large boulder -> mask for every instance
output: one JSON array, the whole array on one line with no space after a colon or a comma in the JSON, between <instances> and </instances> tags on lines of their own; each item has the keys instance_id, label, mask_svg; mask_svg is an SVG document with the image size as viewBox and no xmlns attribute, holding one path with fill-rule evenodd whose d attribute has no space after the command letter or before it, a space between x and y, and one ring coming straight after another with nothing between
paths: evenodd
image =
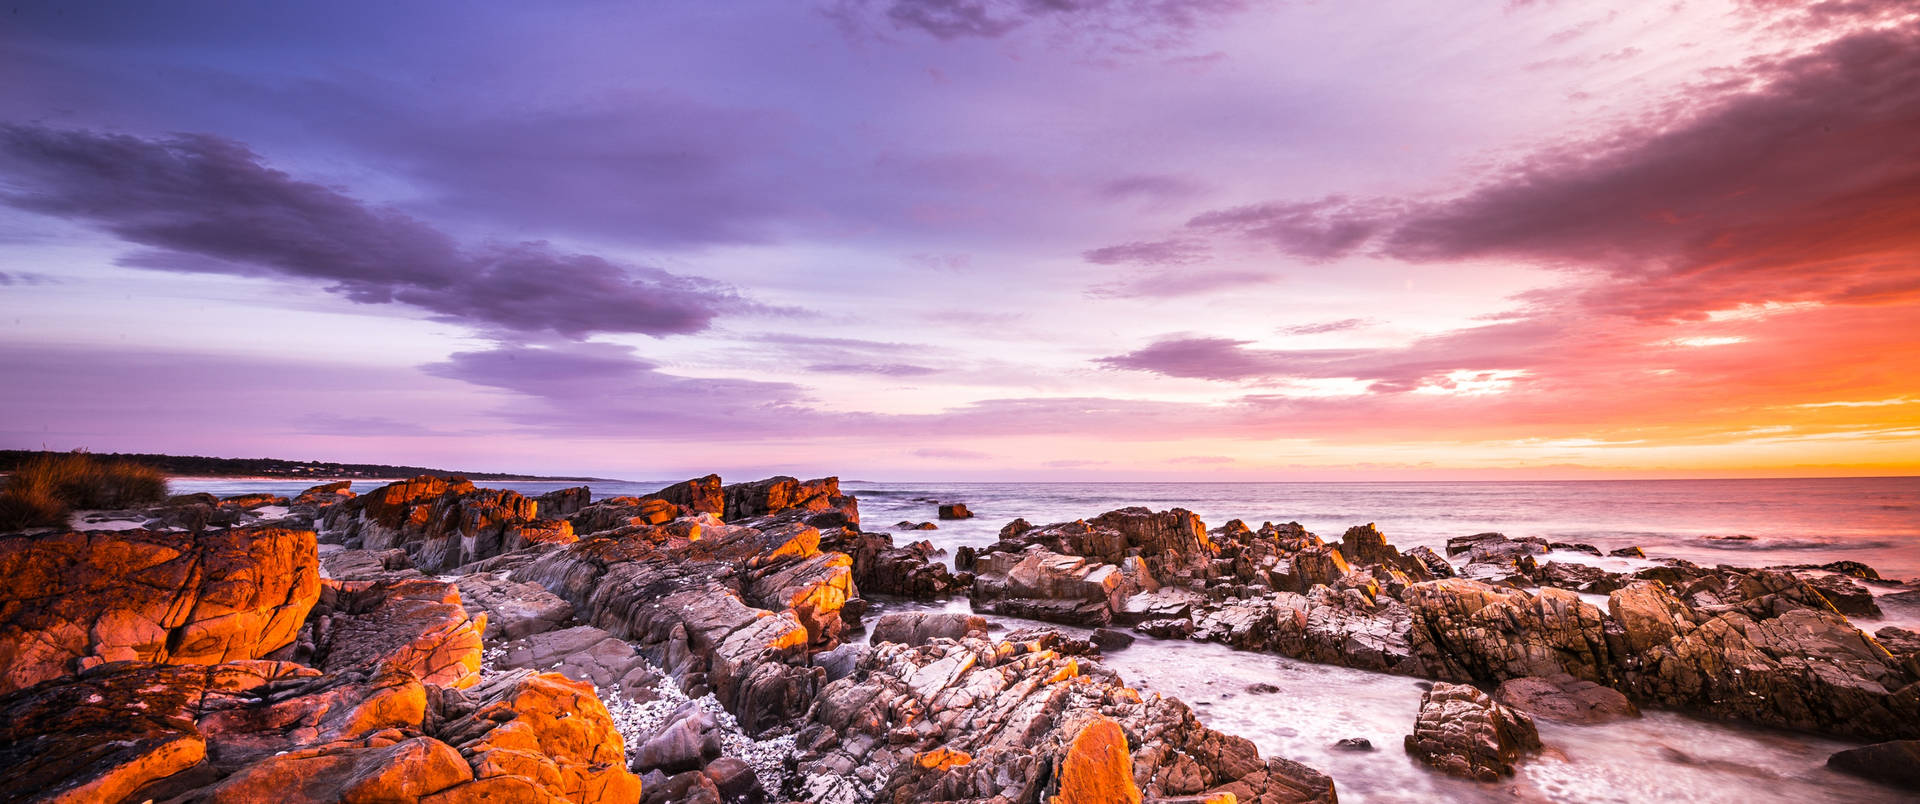
<instances>
[{"instance_id":1,"label":"large boulder","mask_svg":"<svg viewBox=\"0 0 1920 804\"><path fill-rule=\"evenodd\" d=\"M1132 759L1125 733L1118 723L1105 717L1095 717L1082 726L1059 763L1057 793L1047 801L1051 804L1140 804L1142 797L1133 775Z\"/></svg>"},{"instance_id":2,"label":"large boulder","mask_svg":"<svg viewBox=\"0 0 1920 804\"><path fill-rule=\"evenodd\" d=\"M1513 774L1515 765L1521 758L1542 748L1535 725L1530 717L1496 703L1485 693L1471 686L1439 682L1423 695L1414 730L1404 741L1405 750L1416 759L1450 775L1486 782L1496 781Z\"/></svg>"},{"instance_id":3,"label":"large boulder","mask_svg":"<svg viewBox=\"0 0 1920 804\"><path fill-rule=\"evenodd\" d=\"M0 694L111 661L134 660L188 664L210 664L266 656L291 644L321 591L315 534L275 528L247 528L186 533L162 533L134 530L0 536L0 654Z\"/></svg>"},{"instance_id":4,"label":"large boulder","mask_svg":"<svg viewBox=\"0 0 1920 804\"><path fill-rule=\"evenodd\" d=\"M1108 624L1134 590L1118 565L1095 563L1079 556L1056 553L1038 547L1023 553L991 553L977 560L971 602L978 610L1066 624L1101 626Z\"/></svg>"},{"instance_id":5,"label":"large boulder","mask_svg":"<svg viewBox=\"0 0 1920 804\"><path fill-rule=\"evenodd\" d=\"M680 482L647 496L673 504L689 515L708 514L722 517L726 512L726 497L721 478L713 473L703 477Z\"/></svg>"},{"instance_id":6,"label":"large boulder","mask_svg":"<svg viewBox=\"0 0 1920 804\"><path fill-rule=\"evenodd\" d=\"M725 486L723 521L732 522L793 512L827 516L815 524L821 527L851 524L856 526L859 521L857 502L854 497L841 495L837 476L804 481L785 476L778 476L769 479Z\"/></svg>"},{"instance_id":7,"label":"large boulder","mask_svg":"<svg viewBox=\"0 0 1920 804\"><path fill-rule=\"evenodd\" d=\"M471 686L480 680L485 615L471 616L464 607L457 585L437 580L362 581L329 581L320 604L313 610L311 664L327 673L386 664L403 668L431 684L455 687Z\"/></svg>"}]
</instances>

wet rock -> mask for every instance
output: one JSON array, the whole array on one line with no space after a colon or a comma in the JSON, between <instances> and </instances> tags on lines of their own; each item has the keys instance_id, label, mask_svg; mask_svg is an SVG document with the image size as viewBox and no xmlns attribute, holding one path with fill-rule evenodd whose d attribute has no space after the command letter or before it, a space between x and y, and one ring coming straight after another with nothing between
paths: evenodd
<instances>
[{"instance_id":1,"label":"wet rock","mask_svg":"<svg viewBox=\"0 0 1920 804\"><path fill-rule=\"evenodd\" d=\"M1333 748L1337 750L1357 752L1370 752L1376 750L1370 740L1363 737L1357 738L1344 738L1334 743Z\"/></svg>"},{"instance_id":2,"label":"wet rock","mask_svg":"<svg viewBox=\"0 0 1920 804\"><path fill-rule=\"evenodd\" d=\"M1496 703L1483 692L1473 687L1441 682L1424 694L1414 730L1404 741L1405 751L1416 759L1447 774L1489 783L1513 774L1515 764L1524 756L1542 749L1536 727L1528 716Z\"/></svg>"},{"instance_id":3,"label":"wet rock","mask_svg":"<svg viewBox=\"0 0 1920 804\"><path fill-rule=\"evenodd\" d=\"M291 644L321 592L315 534L275 528L248 528L187 534L129 530L0 537L0 650L0 692L12 691L109 661L137 660L187 664L209 664L264 656Z\"/></svg>"},{"instance_id":4,"label":"wet rock","mask_svg":"<svg viewBox=\"0 0 1920 804\"><path fill-rule=\"evenodd\" d=\"M1542 566L1538 566L1531 576L1537 583L1558 588L1600 594L1606 594L1625 585L1625 577L1591 565L1557 562L1549 562Z\"/></svg>"},{"instance_id":5,"label":"wet rock","mask_svg":"<svg viewBox=\"0 0 1920 804\"><path fill-rule=\"evenodd\" d=\"M1278 686L1264 682L1257 682L1246 687L1246 691L1253 694L1273 694L1282 691Z\"/></svg>"},{"instance_id":6,"label":"wet rock","mask_svg":"<svg viewBox=\"0 0 1920 804\"><path fill-rule=\"evenodd\" d=\"M973 514L964 503L950 503L940 505L938 509L938 518L942 520L955 520L972 518Z\"/></svg>"},{"instance_id":7,"label":"wet rock","mask_svg":"<svg viewBox=\"0 0 1920 804\"><path fill-rule=\"evenodd\" d=\"M1609 551L1608 555L1615 557L1634 558L1643 559L1647 557L1644 552L1639 546L1630 546L1619 548Z\"/></svg>"},{"instance_id":8,"label":"wet rock","mask_svg":"<svg viewBox=\"0 0 1920 804\"><path fill-rule=\"evenodd\" d=\"M1602 551L1596 546L1590 544L1578 543L1553 542L1549 544L1550 550L1561 550L1586 553L1597 557L1603 555Z\"/></svg>"},{"instance_id":9,"label":"wet rock","mask_svg":"<svg viewBox=\"0 0 1920 804\"><path fill-rule=\"evenodd\" d=\"M1538 718L1554 721L1581 724L1594 724L1639 717L1639 710L1620 691L1562 674L1548 678L1530 677L1511 679L1501 683L1494 696L1499 703Z\"/></svg>"},{"instance_id":10,"label":"wet rock","mask_svg":"<svg viewBox=\"0 0 1920 804\"><path fill-rule=\"evenodd\" d=\"M1135 637L1125 632L1109 628L1095 629L1090 640L1104 652L1114 652L1131 646L1135 641Z\"/></svg>"},{"instance_id":11,"label":"wet rock","mask_svg":"<svg viewBox=\"0 0 1920 804\"><path fill-rule=\"evenodd\" d=\"M1901 740L1864 746L1833 753L1826 762L1829 768L1904 789L1920 791L1920 740Z\"/></svg>"},{"instance_id":12,"label":"wet rock","mask_svg":"<svg viewBox=\"0 0 1920 804\"><path fill-rule=\"evenodd\" d=\"M901 530L935 530L939 527L933 522L924 522L915 523L909 520L905 520L896 523L894 527Z\"/></svg>"},{"instance_id":13,"label":"wet rock","mask_svg":"<svg viewBox=\"0 0 1920 804\"><path fill-rule=\"evenodd\" d=\"M873 643L890 642L913 646L923 645L934 639L958 640L972 634L985 636L990 626L984 617L956 612L893 612L882 615L870 628L870 638Z\"/></svg>"}]
</instances>

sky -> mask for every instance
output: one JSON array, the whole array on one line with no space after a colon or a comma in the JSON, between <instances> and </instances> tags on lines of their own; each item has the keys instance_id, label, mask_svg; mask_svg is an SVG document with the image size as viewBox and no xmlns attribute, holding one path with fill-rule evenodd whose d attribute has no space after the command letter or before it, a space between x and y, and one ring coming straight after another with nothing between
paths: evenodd
<instances>
[{"instance_id":1,"label":"sky","mask_svg":"<svg viewBox=\"0 0 1920 804\"><path fill-rule=\"evenodd\" d=\"M833 474L877 480L1415 480L1920 474L1920 6L1885 0L1679 0L1663 3L1184 0L735 0L723 3L12 3L0 15L0 446L415 464L455 469L648 478Z\"/></svg>"}]
</instances>

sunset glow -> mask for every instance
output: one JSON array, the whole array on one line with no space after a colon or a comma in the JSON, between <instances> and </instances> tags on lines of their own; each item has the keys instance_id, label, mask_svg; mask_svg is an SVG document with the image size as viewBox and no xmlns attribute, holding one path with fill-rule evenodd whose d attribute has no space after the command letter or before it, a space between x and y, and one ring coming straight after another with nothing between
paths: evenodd
<instances>
[{"instance_id":1,"label":"sunset glow","mask_svg":"<svg viewBox=\"0 0 1920 804\"><path fill-rule=\"evenodd\" d=\"M632 478L833 474L884 479L1419 479L1920 475L1920 14L1911 3L1728 0L1604 10L1583 3L1357 4L831 0L578 7L442 4L26 6L0 32L0 447L329 459Z\"/></svg>"}]
</instances>

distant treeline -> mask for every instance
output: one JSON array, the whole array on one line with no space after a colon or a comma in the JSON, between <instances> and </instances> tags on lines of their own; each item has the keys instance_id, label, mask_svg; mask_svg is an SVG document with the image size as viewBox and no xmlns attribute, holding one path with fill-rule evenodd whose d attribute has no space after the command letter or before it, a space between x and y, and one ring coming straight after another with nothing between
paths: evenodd
<instances>
[{"instance_id":1,"label":"distant treeline","mask_svg":"<svg viewBox=\"0 0 1920 804\"><path fill-rule=\"evenodd\" d=\"M596 478L564 477L545 477L514 474L452 471L425 467L287 460L264 458L225 458L132 453L93 453L96 458L125 460L152 467L168 475L181 476L249 476L303 478L401 478L428 475L445 477L458 475L474 480L501 481L521 480L588 481ZM0 472L11 472L28 460L38 456L65 454L44 451L0 450Z\"/></svg>"}]
</instances>

